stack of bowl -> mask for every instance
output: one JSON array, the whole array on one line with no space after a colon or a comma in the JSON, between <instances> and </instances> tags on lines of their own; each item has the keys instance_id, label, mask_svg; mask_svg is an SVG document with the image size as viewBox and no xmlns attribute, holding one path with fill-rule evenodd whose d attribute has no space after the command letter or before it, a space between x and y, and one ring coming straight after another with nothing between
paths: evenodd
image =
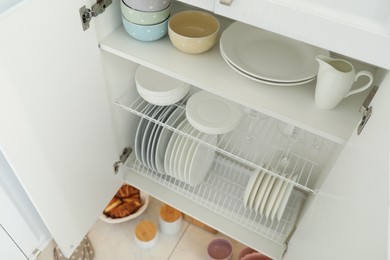
<instances>
[{"instance_id":1,"label":"stack of bowl","mask_svg":"<svg viewBox=\"0 0 390 260\"><path fill-rule=\"evenodd\" d=\"M130 36L141 41L154 41L161 38L167 34L167 27L168 21L171 11L171 0L121 0L121 5L122 19L125 29Z\"/></svg>"}]
</instances>

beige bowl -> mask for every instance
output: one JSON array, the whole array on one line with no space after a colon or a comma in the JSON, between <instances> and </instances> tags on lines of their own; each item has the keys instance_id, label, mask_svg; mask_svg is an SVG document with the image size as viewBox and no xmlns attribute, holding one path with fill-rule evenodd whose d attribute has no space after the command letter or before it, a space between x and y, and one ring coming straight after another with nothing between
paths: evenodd
<instances>
[{"instance_id":1,"label":"beige bowl","mask_svg":"<svg viewBox=\"0 0 390 260\"><path fill-rule=\"evenodd\" d=\"M220 26L219 22L216 17L207 13L200 11L185 11L174 14L170 19L168 23L168 32L170 40L177 49L187 53L200 53L205 52L211 48L216 43Z\"/></svg>"}]
</instances>

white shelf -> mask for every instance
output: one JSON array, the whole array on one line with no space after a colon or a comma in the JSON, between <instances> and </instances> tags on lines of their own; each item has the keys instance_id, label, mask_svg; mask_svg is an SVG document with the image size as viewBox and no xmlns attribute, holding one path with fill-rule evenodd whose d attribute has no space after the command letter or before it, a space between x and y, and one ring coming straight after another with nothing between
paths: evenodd
<instances>
[{"instance_id":1,"label":"white shelf","mask_svg":"<svg viewBox=\"0 0 390 260\"><path fill-rule=\"evenodd\" d=\"M318 109L314 103L314 96L315 82L299 86L281 87L266 85L246 78L233 71L225 62L220 54L218 45L214 46L211 50L205 53L196 55L181 52L174 47L167 36L157 42L143 42L135 40L128 35L122 26L120 27L100 43L100 49L131 61L151 68L183 81L221 96L306 130L329 139L337 143L344 144L353 132L361 117L359 109L368 92L353 95L342 102L336 109L329 111Z\"/></svg>"}]
</instances>

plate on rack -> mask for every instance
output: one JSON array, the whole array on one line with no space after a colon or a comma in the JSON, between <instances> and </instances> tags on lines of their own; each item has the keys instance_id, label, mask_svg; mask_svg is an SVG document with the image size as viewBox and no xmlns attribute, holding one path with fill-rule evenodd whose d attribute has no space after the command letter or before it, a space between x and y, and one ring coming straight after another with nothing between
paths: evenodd
<instances>
[{"instance_id":1,"label":"plate on rack","mask_svg":"<svg viewBox=\"0 0 390 260\"><path fill-rule=\"evenodd\" d=\"M289 199L293 190L294 186L294 184L292 183L287 183L286 181L286 186L285 190L282 195L282 197L280 200L280 202L277 208L276 215L278 221L280 221L287 205ZM298 175L295 175L290 179L294 182L296 182ZM272 214L271 212L271 216L272 218Z\"/></svg>"},{"instance_id":2,"label":"plate on rack","mask_svg":"<svg viewBox=\"0 0 390 260\"><path fill-rule=\"evenodd\" d=\"M166 149L165 157L164 158L164 162L165 172L169 175L173 177L175 177L173 169L173 157L175 152L174 148L176 141L180 136L177 132L173 132L173 133L168 143L168 145ZM182 130L188 122L186 119L183 119L178 125L176 129L179 131L183 131Z\"/></svg>"},{"instance_id":3,"label":"plate on rack","mask_svg":"<svg viewBox=\"0 0 390 260\"><path fill-rule=\"evenodd\" d=\"M255 183L252 188L249 198L249 205L247 205L251 208L254 208L254 204L256 196L258 192L263 179L265 175L266 174L264 170L260 170L259 172L258 170L258 175L256 179ZM263 166L264 168L264 165Z\"/></svg>"},{"instance_id":4,"label":"plate on rack","mask_svg":"<svg viewBox=\"0 0 390 260\"><path fill-rule=\"evenodd\" d=\"M170 140L173 133L173 131L165 127L164 127L161 132L160 136L157 142L156 149L156 162L155 160L157 171L163 174L166 174L165 165L164 167L165 163L164 161L167 150L168 145ZM171 127L175 128L184 120L185 116L185 111L183 107L176 107L169 117L166 121L165 124Z\"/></svg>"},{"instance_id":5,"label":"plate on rack","mask_svg":"<svg viewBox=\"0 0 390 260\"><path fill-rule=\"evenodd\" d=\"M145 118L141 118L138 125L135 138L135 152L137 160L143 163L142 156L142 150L141 152L142 146L142 141L145 129L148 123L148 120ZM152 105L151 104L145 108L143 112L145 115L150 116L157 107L158 106Z\"/></svg>"},{"instance_id":6,"label":"plate on rack","mask_svg":"<svg viewBox=\"0 0 390 260\"><path fill-rule=\"evenodd\" d=\"M199 91L191 96L187 101L186 110L186 116L191 125L196 129L204 133L213 135L220 134L224 134L229 132L236 128L240 122L242 117L242 112L238 104L235 103L218 96L205 91Z\"/></svg>"},{"instance_id":7,"label":"plate on rack","mask_svg":"<svg viewBox=\"0 0 390 260\"><path fill-rule=\"evenodd\" d=\"M329 51L295 40L264 30L239 22L233 22L222 34L220 40L220 46L228 61L241 71L255 78L259 78L267 81L288 83L308 80L316 77L318 66L315 56L320 54L329 56Z\"/></svg>"}]
</instances>

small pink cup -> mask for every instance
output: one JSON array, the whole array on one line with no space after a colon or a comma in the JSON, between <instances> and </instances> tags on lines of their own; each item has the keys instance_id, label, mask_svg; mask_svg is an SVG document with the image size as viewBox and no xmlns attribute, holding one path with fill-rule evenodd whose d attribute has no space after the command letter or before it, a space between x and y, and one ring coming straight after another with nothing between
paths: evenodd
<instances>
[{"instance_id":1,"label":"small pink cup","mask_svg":"<svg viewBox=\"0 0 390 260\"><path fill-rule=\"evenodd\" d=\"M209 243L207 250L209 260L230 260L232 256L233 248L231 243L229 240L222 238L216 238Z\"/></svg>"}]
</instances>

